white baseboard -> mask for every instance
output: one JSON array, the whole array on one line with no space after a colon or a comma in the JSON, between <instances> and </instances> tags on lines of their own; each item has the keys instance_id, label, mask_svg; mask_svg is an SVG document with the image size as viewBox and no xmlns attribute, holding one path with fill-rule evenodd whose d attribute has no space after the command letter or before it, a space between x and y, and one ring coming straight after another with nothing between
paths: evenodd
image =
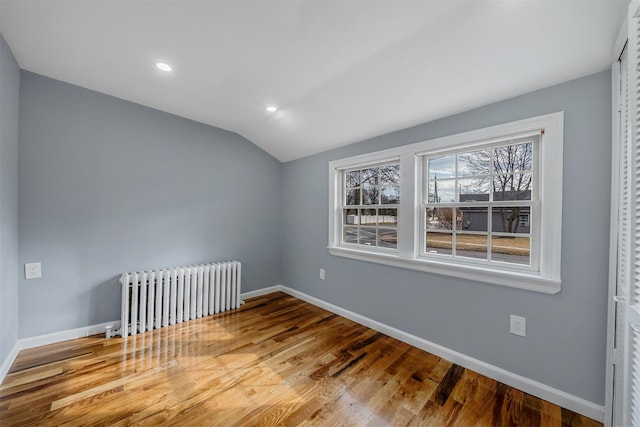
<instances>
[{"instance_id":1,"label":"white baseboard","mask_svg":"<svg viewBox=\"0 0 640 427\"><path fill-rule=\"evenodd\" d=\"M118 320L94 325L46 334L32 337L19 339L20 350L56 343L73 339L86 337L102 333L105 333L105 327L111 325L115 329L120 328L120 321Z\"/></svg>"},{"instance_id":2,"label":"white baseboard","mask_svg":"<svg viewBox=\"0 0 640 427\"><path fill-rule=\"evenodd\" d=\"M264 288L257 290L241 293L241 300L243 300L260 296L272 293L274 292L283 291L283 286L279 285L275 285L277 286L272 286Z\"/></svg>"},{"instance_id":3,"label":"white baseboard","mask_svg":"<svg viewBox=\"0 0 640 427\"><path fill-rule=\"evenodd\" d=\"M597 404L531 379L506 370L450 349L369 318L332 304L286 286L273 286L264 290L268 292L253 291L258 295L277 291L281 291L314 305L351 320L442 358L537 397L601 422L604 420L604 406Z\"/></svg>"},{"instance_id":4,"label":"white baseboard","mask_svg":"<svg viewBox=\"0 0 640 427\"><path fill-rule=\"evenodd\" d=\"M11 367L17 356L20 350L20 344L18 340L16 342L5 359L0 366L0 384L2 384Z\"/></svg>"}]
</instances>

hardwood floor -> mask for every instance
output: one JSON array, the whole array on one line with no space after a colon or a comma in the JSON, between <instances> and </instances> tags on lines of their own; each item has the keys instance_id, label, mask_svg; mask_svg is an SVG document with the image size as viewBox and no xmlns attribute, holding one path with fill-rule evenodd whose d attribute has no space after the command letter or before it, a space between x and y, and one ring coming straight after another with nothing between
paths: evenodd
<instances>
[{"instance_id":1,"label":"hardwood floor","mask_svg":"<svg viewBox=\"0 0 640 427\"><path fill-rule=\"evenodd\" d=\"M259 425L458 426L600 426L597 422L529 395L285 294L276 293L248 300L241 309L122 339L94 336L22 351L0 389L0 426L43 425L155 425L206 426Z\"/></svg>"}]
</instances>

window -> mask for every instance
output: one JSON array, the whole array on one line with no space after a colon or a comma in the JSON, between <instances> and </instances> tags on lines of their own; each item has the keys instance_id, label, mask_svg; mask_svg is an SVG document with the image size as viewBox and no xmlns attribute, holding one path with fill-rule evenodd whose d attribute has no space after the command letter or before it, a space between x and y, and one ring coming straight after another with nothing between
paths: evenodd
<instances>
[{"instance_id":1,"label":"window","mask_svg":"<svg viewBox=\"0 0 640 427\"><path fill-rule=\"evenodd\" d=\"M342 216L342 243L389 249L397 249L397 237L398 205L400 201L399 162L392 162L379 165L371 165L361 168L347 170L343 171L342 176L344 184L342 190L343 197Z\"/></svg>"},{"instance_id":2,"label":"window","mask_svg":"<svg viewBox=\"0 0 640 427\"><path fill-rule=\"evenodd\" d=\"M423 156L423 196L422 211L424 215L423 229L424 241L422 255L428 257L445 257L466 262L479 262L491 265L495 263L508 264L512 267L536 267L537 259L531 254L537 243L535 231L529 225L528 219L537 205L537 156L539 135L532 135L524 138L511 138L482 146L474 146L471 150L464 148L443 153L428 154Z\"/></svg>"},{"instance_id":3,"label":"window","mask_svg":"<svg viewBox=\"0 0 640 427\"><path fill-rule=\"evenodd\" d=\"M562 215L562 163L563 112L543 116L330 162L329 167L329 251L334 255L554 294L560 290L561 219Z\"/></svg>"}]
</instances>

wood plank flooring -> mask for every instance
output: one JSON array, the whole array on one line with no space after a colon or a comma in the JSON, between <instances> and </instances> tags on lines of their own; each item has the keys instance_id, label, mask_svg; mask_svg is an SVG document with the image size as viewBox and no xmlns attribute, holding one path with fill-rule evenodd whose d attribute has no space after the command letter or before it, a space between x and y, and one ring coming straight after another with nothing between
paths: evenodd
<instances>
[{"instance_id":1,"label":"wood plank flooring","mask_svg":"<svg viewBox=\"0 0 640 427\"><path fill-rule=\"evenodd\" d=\"M240 309L123 339L94 336L22 351L0 389L0 426L53 425L141 425L218 426L251 425L286 426L601 426L597 422L502 384L346 319L282 293L275 293L249 300Z\"/></svg>"}]
</instances>

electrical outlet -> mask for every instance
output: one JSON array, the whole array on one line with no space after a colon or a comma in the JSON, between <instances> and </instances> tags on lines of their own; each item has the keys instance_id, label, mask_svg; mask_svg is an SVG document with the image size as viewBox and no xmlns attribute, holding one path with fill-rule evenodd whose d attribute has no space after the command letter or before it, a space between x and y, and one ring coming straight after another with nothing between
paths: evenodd
<instances>
[{"instance_id":1,"label":"electrical outlet","mask_svg":"<svg viewBox=\"0 0 640 427\"><path fill-rule=\"evenodd\" d=\"M320 271L319 275L320 279L321 280L325 280L325 269L321 268Z\"/></svg>"},{"instance_id":2,"label":"electrical outlet","mask_svg":"<svg viewBox=\"0 0 640 427\"><path fill-rule=\"evenodd\" d=\"M40 262L36 262L34 263L26 263L25 266L25 279L33 279L40 278L42 277L41 264Z\"/></svg>"},{"instance_id":3,"label":"electrical outlet","mask_svg":"<svg viewBox=\"0 0 640 427\"><path fill-rule=\"evenodd\" d=\"M516 335L524 337L526 336L526 318L514 315L510 315L510 333Z\"/></svg>"}]
</instances>

